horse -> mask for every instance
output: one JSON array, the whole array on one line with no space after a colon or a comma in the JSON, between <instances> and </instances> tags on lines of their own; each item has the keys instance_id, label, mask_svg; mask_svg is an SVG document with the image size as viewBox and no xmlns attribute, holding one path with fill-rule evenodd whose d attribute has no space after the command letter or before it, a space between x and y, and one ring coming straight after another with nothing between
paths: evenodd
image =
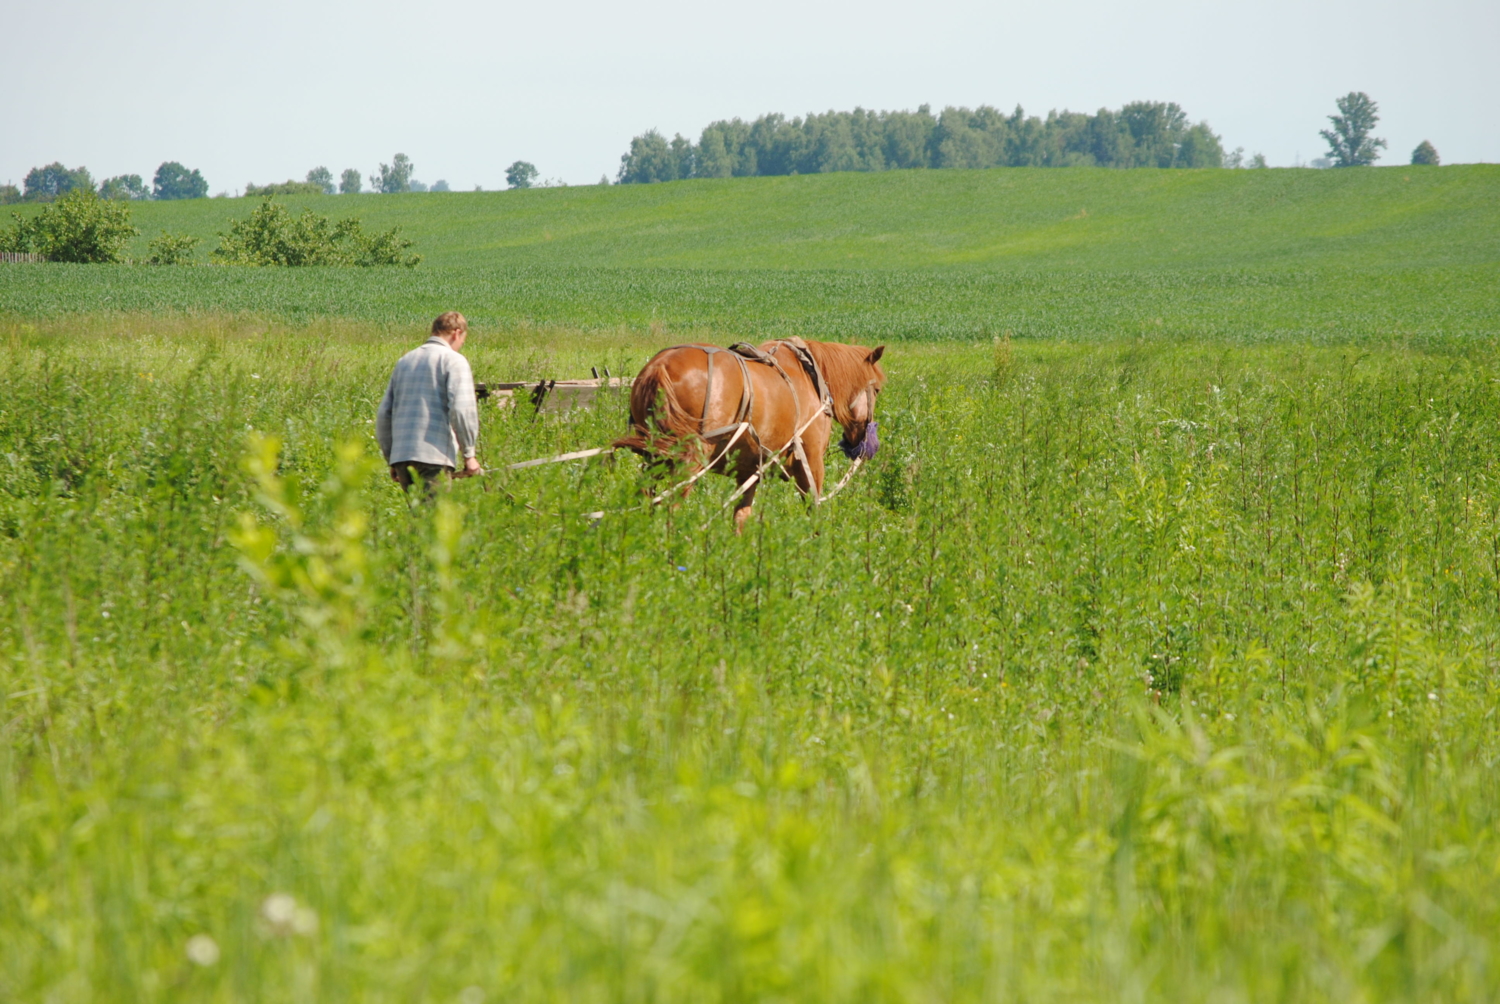
<instances>
[{"instance_id":1,"label":"horse","mask_svg":"<svg viewBox=\"0 0 1500 1004\"><path fill-rule=\"evenodd\" d=\"M630 399L631 435L616 440L612 446L630 449L669 476L679 465L692 471L682 496L704 472L732 475L737 483L734 525L738 535L749 517L758 484L772 466L815 503L821 496L825 475L824 459L834 421L842 427L840 447L850 459L868 459L879 446L873 409L887 377L879 364L885 349L791 338L768 341L757 347L739 343L727 349L700 343L672 346L653 355L632 383Z\"/></svg>"}]
</instances>

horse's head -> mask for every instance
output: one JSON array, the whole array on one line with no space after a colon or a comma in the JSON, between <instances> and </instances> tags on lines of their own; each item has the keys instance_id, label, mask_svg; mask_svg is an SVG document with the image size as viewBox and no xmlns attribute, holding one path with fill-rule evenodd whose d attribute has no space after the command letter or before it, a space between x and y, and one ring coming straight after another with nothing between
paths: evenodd
<instances>
[{"instance_id":1,"label":"horse's head","mask_svg":"<svg viewBox=\"0 0 1500 1004\"><path fill-rule=\"evenodd\" d=\"M832 343L809 343L827 384L833 402L834 418L844 430L839 445L847 457L871 458L878 447L875 416L875 406L886 377L879 363L885 347L880 346L872 350L865 347Z\"/></svg>"}]
</instances>

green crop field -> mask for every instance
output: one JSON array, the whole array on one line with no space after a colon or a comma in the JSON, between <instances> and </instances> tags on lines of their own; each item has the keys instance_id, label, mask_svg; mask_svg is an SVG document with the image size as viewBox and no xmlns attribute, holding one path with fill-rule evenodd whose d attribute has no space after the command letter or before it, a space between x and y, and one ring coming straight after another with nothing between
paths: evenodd
<instances>
[{"instance_id":1,"label":"green crop field","mask_svg":"<svg viewBox=\"0 0 1500 1004\"><path fill-rule=\"evenodd\" d=\"M1500 996L1500 326L1495 305L1495 168L1313 172L996 171L772 179L518 193L308 200L335 214L352 201L368 225L404 224L430 259L414 271L0 265L0 1001L1186 1001L1490 1001ZM480 380L629 372L670 339L790 332L888 344L879 454L839 498L810 510L785 483L765 488L743 538L731 533L725 479L709 478L679 507L650 510L632 457L493 473L412 505L379 469L372 415L392 362L440 308L478 319L466 351ZM604 443L623 428L622 403L559 415L483 405L480 457L489 466ZM245 202L142 205L139 226L208 232Z\"/></svg>"},{"instance_id":2,"label":"green crop field","mask_svg":"<svg viewBox=\"0 0 1500 1004\"><path fill-rule=\"evenodd\" d=\"M481 326L714 330L742 335L791 332L835 338L986 338L998 334L1094 339L1141 336L1320 340L1500 334L1495 290L1500 258L1500 166L1347 170L1202 171L1013 169L849 174L502 192L288 199L331 216L358 215L369 228L400 225L426 259L414 272L304 269L292 274L221 268L130 269L54 265L0 270L0 315L31 317L83 312L225 312L294 321L340 316L380 325L411 325L457 305ZM203 260L230 221L248 215L256 200L207 200L137 205L137 257L162 230L198 235Z\"/></svg>"}]
</instances>

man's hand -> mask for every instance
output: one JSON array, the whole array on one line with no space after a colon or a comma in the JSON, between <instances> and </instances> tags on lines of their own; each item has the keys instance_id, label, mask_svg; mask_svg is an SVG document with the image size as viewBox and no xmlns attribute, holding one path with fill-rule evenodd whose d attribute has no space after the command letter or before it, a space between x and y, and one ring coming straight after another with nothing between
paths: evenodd
<instances>
[{"instance_id":1,"label":"man's hand","mask_svg":"<svg viewBox=\"0 0 1500 1004\"><path fill-rule=\"evenodd\" d=\"M470 457L465 460L464 468L454 473L454 478L466 478L475 476L482 473L482 469L476 457Z\"/></svg>"}]
</instances>

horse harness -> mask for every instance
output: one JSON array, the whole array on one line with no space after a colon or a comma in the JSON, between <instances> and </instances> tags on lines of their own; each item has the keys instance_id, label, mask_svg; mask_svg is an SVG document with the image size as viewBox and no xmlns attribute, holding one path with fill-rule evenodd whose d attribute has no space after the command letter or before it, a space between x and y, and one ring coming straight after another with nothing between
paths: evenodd
<instances>
[{"instance_id":1,"label":"horse harness","mask_svg":"<svg viewBox=\"0 0 1500 1004\"><path fill-rule=\"evenodd\" d=\"M736 440L741 432L748 431L763 456L770 454L751 422L754 400L754 391L746 361L772 366L787 385L793 397L796 419L796 429L790 444L797 459L807 466L807 459L801 443L801 434L820 413L833 417L832 398L820 369L806 344L800 337L776 340L768 352L743 342L733 344L728 349L698 344L679 347L700 349L708 356L704 402L700 422L699 434L705 441L734 431ZM731 424L706 430L712 399L715 357L720 354L728 354L739 367L742 378L742 392ZM816 388L821 406L803 423L800 395L777 355L782 347L789 348ZM727 456L728 446L722 453Z\"/></svg>"}]
</instances>

